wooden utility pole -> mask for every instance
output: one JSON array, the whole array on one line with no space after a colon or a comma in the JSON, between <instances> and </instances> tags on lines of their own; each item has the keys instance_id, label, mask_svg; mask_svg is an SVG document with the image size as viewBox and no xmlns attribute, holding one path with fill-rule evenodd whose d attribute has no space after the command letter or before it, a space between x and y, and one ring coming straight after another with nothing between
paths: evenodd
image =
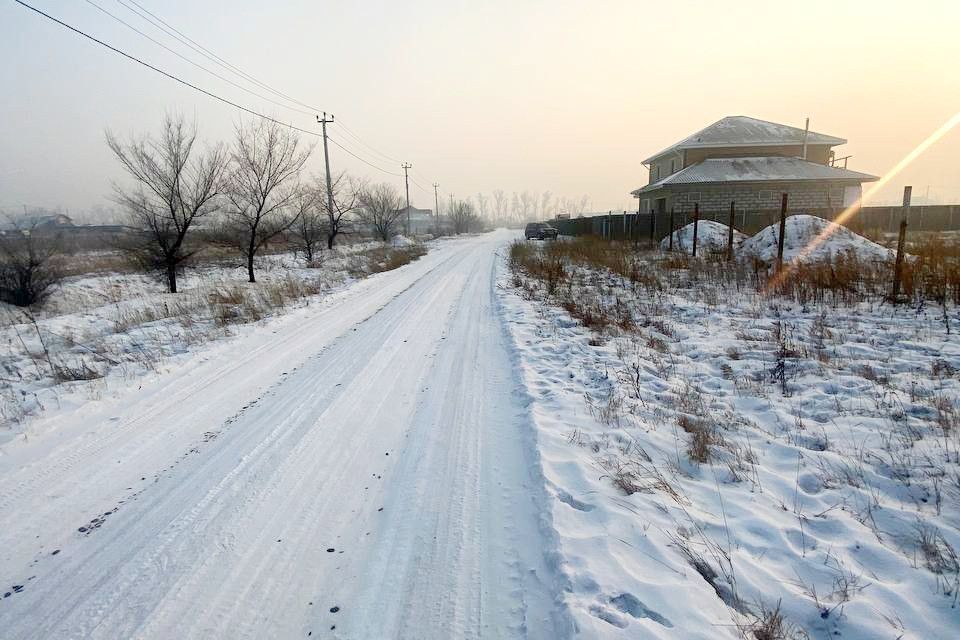
<instances>
[{"instance_id":1,"label":"wooden utility pole","mask_svg":"<svg viewBox=\"0 0 960 640\"><path fill-rule=\"evenodd\" d=\"M735 211L735 201L731 201L728 225L728 235L727 258L728 262L733 260L734 223Z\"/></svg>"},{"instance_id":2,"label":"wooden utility pole","mask_svg":"<svg viewBox=\"0 0 960 640\"><path fill-rule=\"evenodd\" d=\"M694 204L694 212L692 250L692 256L696 257L698 237L699 209L699 204L698 202Z\"/></svg>"},{"instance_id":3,"label":"wooden utility pole","mask_svg":"<svg viewBox=\"0 0 960 640\"><path fill-rule=\"evenodd\" d=\"M895 262L891 299L894 304L898 304L900 295L902 269L906 230L907 228L907 218L909 210L912 192L912 186L905 186L903 195L902 214L899 230L897 252Z\"/></svg>"},{"instance_id":4,"label":"wooden utility pole","mask_svg":"<svg viewBox=\"0 0 960 640\"><path fill-rule=\"evenodd\" d=\"M440 213L438 195L438 191L439 183L432 183L435 191L435 234L439 236L440 227L439 222Z\"/></svg>"},{"instance_id":5,"label":"wooden utility pole","mask_svg":"<svg viewBox=\"0 0 960 640\"><path fill-rule=\"evenodd\" d=\"M654 240L655 236L655 213L653 209L651 209L650 218L650 238L651 244Z\"/></svg>"},{"instance_id":6,"label":"wooden utility pole","mask_svg":"<svg viewBox=\"0 0 960 640\"><path fill-rule=\"evenodd\" d=\"M322 124L322 131L327 192L328 215L332 221L334 216L332 186L331 175L328 151L327 133L326 124L334 122L334 117L331 113L329 120L325 111L322 118L318 115L317 121Z\"/></svg>"},{"instance_id":7,"label":"wooden utility pole","mask_svg":"<svg viewBox=\"0 0 960 640\"><path fill-rule=\"evenodd\" d=\"M777 253L777 273L781 272L783 265L783 257L786 222L786 216L788 201L788 194L783 192L782 196L780 216L779 233Z\"/></svg>"},{"instance_id":8,"label":"wooden utility pole","mask_svg":"<svg viewBox=\"0 0 960 640\"><path fill-rule=\"evenodd\" d=\"M407 214L406 235L411 235L411 214L410 209L409 186L408 169L413 168L410 163L405 162L401 165L404 171L406 198L406 210Z\"/></svg>"}]
</instances>

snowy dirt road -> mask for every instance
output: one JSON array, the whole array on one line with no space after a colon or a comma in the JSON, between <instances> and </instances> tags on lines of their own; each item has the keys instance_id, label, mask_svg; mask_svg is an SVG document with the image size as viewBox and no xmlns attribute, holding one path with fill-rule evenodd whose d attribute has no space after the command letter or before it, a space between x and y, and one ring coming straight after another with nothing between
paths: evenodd
<instances>
[{"instance_id":1,"label":"snowy dirt road","mask_svg":"<svg viewBox=\"0 0 960 640\"><path fill-rule=\"evenodd\" d=\"M0 595L0 632L4 638L559 638L570 635L570 618L563 608L543 485L526 396L497 304L494 273L496 255L513 235L503 232L447 243L413 264L363 281L332 300L269 323L182 370L146 381L141 389L50 422L47 434L6 446L0 459Z\"/></svg>"}]
</instances>

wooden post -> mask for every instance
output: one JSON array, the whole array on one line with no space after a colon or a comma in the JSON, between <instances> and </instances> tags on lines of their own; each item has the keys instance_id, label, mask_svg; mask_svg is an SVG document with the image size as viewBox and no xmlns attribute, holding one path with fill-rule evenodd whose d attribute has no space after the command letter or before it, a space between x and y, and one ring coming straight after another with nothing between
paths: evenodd
<instances>
[{"instance_id":1,"label":"wooden post","mask_svg":"<svg viewBox=\"0 0 960 640\"><path fill-rule=\"evenodd\" d=\"M903 195L902 216L899 228L897 251L894 268L893 282L891 298L894 304L898 304L900 295L902 266L908 213L912 194L912 186L905 186Z\"/></svg>"},{"instance_id":2,"label":"wooden post","mask_svg":"<svg viewBox=\"0 0 960 640\"><path fill-rule=\"evenodd\" d=\"M696 257L698 234L699 212L699 203L697 202L694 206L693 234L692 247L692 256Z\"/></svg>"},{"instance_id":3,"label":"wooden post","mask_svg":"<svg viewBox=\"0 0 960 640\"><path fill-rule=\"evenodd\" d=\"M783 264L783 256L785 235L786 217L788 198L788 194L783 192L782 197L781 206L778 244L777 255L777 270L778 274L782 270Z\"/></svg>"},{"instance_id":4,"label":"wooden post","mask_svg":"<svg viewBox=\"0 0 960 640\"><path fill-rule=\"evenodd\" d=\"M731 201L728 226L728 237L727 258L728 262L733 260L734 223L735 211L735 201Z\"/></svg>"},{"instance_id":5,"label":"wooden post","mask_svg":"<svg viewBox=\"0 0 960 640\"><path fill-rule=\"evenodd\" d=\"M674 221L674 208L672 205L670 212L669 222L670 232L668 243L668 251L673 251L673 243L675 230Z\"/></svg>"},{"instance_id":6,"label":"wooden post","mask_svg":"<svg viewBox=\"0 0 960 640\"><path fill-rule=\"evenodd\" d=\"M651 209L650 216L650 238L651 244L654 240L655 236L655 214L653 209Z\"/></svg>"}]
</instances>

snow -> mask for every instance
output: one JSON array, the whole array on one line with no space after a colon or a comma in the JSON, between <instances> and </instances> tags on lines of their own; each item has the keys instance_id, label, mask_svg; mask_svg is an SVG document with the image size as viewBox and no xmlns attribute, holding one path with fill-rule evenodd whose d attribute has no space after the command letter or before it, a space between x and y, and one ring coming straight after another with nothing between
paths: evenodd
<instances>
[{"instance_id":1,"label":"snow","mask_svg":"<svg viewBox=\"0 0 960 640\"><path fill-rule=\"evenodd\" d=\"M261 289L297 276L326 278L320 293L198 344L164 316L128 332L114 330L119 319L182 300L199 304L240 276L226 265L187 277L180 298L158 293L156 284L129 273L71 280L39 324L49 331L98 334L121 351L165 349L152 368L112 370L101 380L42 390L27 359L8 361L46 405L0 444L0 576L11 592L0 591L0 625L4 638L64 637L594 638L737 638L762 608L780 607L785 619L815 638L952 638L960 634L956 605L960 571L949 551L960 547L960 344L944 322L942 309L878 305L804 306L762 294L646 265L643 276L664 278L661 286L626 281L607 270L569 265L574 299L599 298L632 315L637 329L591 333L535 288L518 288L504 258L516 230L435 241L426 256L395 270L354 280L346 254L312 270L284 255L264 260ZM687 450L694 433L708 433L707 459L697 462Z\"/></svg>"},{"instance_id":2,"label":"snow","mask_svg":"<svg viewBox=\"0 0 960 640\"><path fill-rule=\"evenodd\" d=\"M857 234L844 226L808 214L793 214L786 219L784 249L784 261L811 261L851 255L862 261L891 261L895 256L893 251ZM740 258L755 258L771 264L776 258L778 248L779 222L749 237L738 231L734 231L734 254ZM728 225L710 220L700 220L698 224L698 250L702 248L709 252L725 250L728 239ZM673 251L691 252L693 237L693 222L673 232ZM670 237L665 237L660 244L661 250L668 250Z\"/></svg>"},{"instance_id":3,"label":"snow","mask_svg":"<svg viewBox=\"0 0 960 640\"><path fill-rule=\"evenodd\" d=\"M859 235L845 227L812 215L797 214L789 216L786 220L786 231L784 241L784 260L815 260L853 253L858 259L866 261L890 260L895 257L892 251ZM741 249L743 254L754 256L768 263L776 259L779 233L779 222L765 228L744 242ZM824 239L816 245L813 240L824 234Z\"/></svg>"},{"instance_id":4,"label":"snow","mask_svg":"<svg viewBox=\"0 0 960 640\"><path fill-rule=\"evenodd\" d=\"M725 224L709 220L699 220L697 227L697 239L698 251L720 251L725 250L728 242L728 233L729 227ZM694 224L690 223L673 232L673 250L688 252L692 250L693 240ZM734 229L734 247L735 251L747 236ZM670 243L669 235L661 241L660 246L662 250L668 250Z\"/></svg>"},{"instance_id":5,"label":"snow","mask_svg":"<svg viewBox=\"0 0 960 640\"><path fill-rule=\"evenodd\" d=\"M0 581L21 587L0 600L0 624L4 638L72 637L205 638L323 637L338 638L562 638L571 636L551 528L544 514L547 497L538 462L533 424L495 296L494 253L513 233L444 241L414 263L346 285L310 304L249 326L231 338L215 341L123 389L111 387L100 400L78 403L69 411L51 410L34 420L26 436L3 444L0 471Z\"/></svg>"},{"instance_id":6,"label":"snow","mask_svg":"<svg viewBox=\"0 0 960 640\"><path fill-rule=\"evenodd\" d=\"M500 266L501 295L532 403L544 475L552 499L550 516L559 540L560 565L569 586L565 597L583 638L737 638L754 613L779 606L785 620L815 638L954 638L960 636L957 607L958 572L949 550L960 548L960 484L945 479L960 477L956 416L960 413L960 341L947 332L940 311L875 307L806 307L700 281L647 292L606 272L576 267L571 295L575 300L600 295L630 309L640 328L635 332L596 334L577 324L566 312L528 289L516 288L506 264ZM690 460L689 430L707 427L716 439L708 463ZM777 331L784 337L786 393L775 382ZM613 482L619 477L637 491L629 493ZM960 315L952 308L950 321L955 327ZM942 573L933 571L939 554Z\"/></svg>"},{"instance_id":7,"label":"snow","mask_svg":"<svg viewBox=\"0 0 960 640\"><path fill-rule=\"evenodd\" d=\"M391 242L392 246L400 248L414 245L416 243L414 241L401 234L398 234L392 238Z\"/></svg>"},{"instance_id":8,"label":"snow","mask_svg":"<svg viewBox=\"0 0 960 640\"><path fill-rule=\"evenodd\" d=\"M365 252L382 245L372 242L360 242L321 252L310 268L303 257L285 253L266 255L256 258L257 284L247 283L246 267L236 261L208 262L189 269L178 279L180 294L168 294L162 281L141 273L95 272L67 278L36 315L37 328L15 307L3 305L0 341L8 347L0 356L0 399L0 443L29 432L31 417L44 412L68 411L95 398L138 385L143 376L177 364L216 341L255 330L251 324L317 301L317 295L331 295L354 281L366 261ZM55 383L43 350L50 350L54 364L79 370L85 367L96 374L95 380ZM90 255L82 259L96 264L104 256Z\"/></svg>"}]
</instances>

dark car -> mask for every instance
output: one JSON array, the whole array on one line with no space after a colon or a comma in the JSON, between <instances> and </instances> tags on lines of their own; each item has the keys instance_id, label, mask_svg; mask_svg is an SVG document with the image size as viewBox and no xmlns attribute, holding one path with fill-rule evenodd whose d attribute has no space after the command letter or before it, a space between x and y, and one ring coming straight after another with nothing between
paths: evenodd
<instances>
[{"instance_id":1,"label":"dark car","mask_svg":"<svg viewBox=\"0 0 960 640\"><path fill-rule=\"evenodd\" d=\"M544 223L527 223L525 230L525 238L528 240L533 239L544 240L551 239L555 240L558 236L559 232L556 228L552 227L548 224Z\"/></svg>"}]
</instances>

